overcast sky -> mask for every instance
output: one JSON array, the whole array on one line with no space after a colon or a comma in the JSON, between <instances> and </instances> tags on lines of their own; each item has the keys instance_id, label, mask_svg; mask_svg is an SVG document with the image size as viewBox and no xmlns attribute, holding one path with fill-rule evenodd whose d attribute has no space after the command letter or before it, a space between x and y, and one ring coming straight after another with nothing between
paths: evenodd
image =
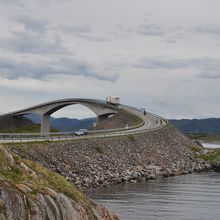
<instances>
[{"instance_id":1,"label":"overcast sky","mask_svg":"<svg viewBox=\"0 0 220 220\"><path fill-rule=\"evenodd\" d=\"M195 118L220 117L220 0L214 0L77 0L0 0L0 96L1 102L0 113L16 110L56 99L81 97L105 99L106 95L113 95L120 96L122 103L138 107L144 107L149 111L170 118ZM83 117L93 116L84 108L69 107L56 113L54 116Z\"/></svg>"}]
</instances>

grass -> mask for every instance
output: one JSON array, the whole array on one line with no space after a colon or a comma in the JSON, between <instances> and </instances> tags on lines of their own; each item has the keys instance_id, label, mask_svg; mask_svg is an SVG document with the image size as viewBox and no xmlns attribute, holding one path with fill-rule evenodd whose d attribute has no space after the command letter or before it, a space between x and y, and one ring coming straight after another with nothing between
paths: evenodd
<instances>
[{"instance_id":1,"label":"grass","mask_svg":"<svg viewBox=\"0 0 220 220\"><path fill-rule=\"evenodd\" d=\"M68 196L76 201L79 201L85 199L85 196L77 190L73 184L67 181L66 180L65 178L58 174L50 171L46 169L41 165L38 163L28 160L26 160L25 163L35 171L40 177L37 184L40 187L35 188L35 191L40 191L40 189L47 187L49 187L56 190L56 191L61 192Z\"/></svg>"},{"instance_id":2,"label":"grass","mask_svg":"<svg viewBox=\"0 0 220 220\"><path fill-rule=\"evenodd\" d=\"M32 124L34 125L25 126L19 127L21 128L11 129L2 129L1 128L0 133L40 133L40 129L41 129L39 124ZM51 128L51 132L59 132L59 130L57 129Z\"/></svg>"},{"instance_id":3,"label":"grass","mask_svg":"<svg viewBox=\"0 0 220 220\"><path fill-rule=\"evenodd\" d=\"M205 154L203 153L196 155L197 158L200 158L206 160L204 161L216 162L220 162L220 149L215 149L217 150L209 150L209 152Z\"/></svg>"},{"instance_id":4,"label":"grass","mask_svg":"<svg viewBox=\"0 0 220 220\"><path fill-rule=\"evenodd\" d=\"M98 153L103 154L104 152L104 147L100 145L97 145L94 147L97 152Z\"/></svg>"},{"instance_id":5,"label":"grass","mask_svg":"<svg viewBox=\"0 0 220 220\"><path fill-rule=\"evenodd\" d=\"M190 138L195 140L199 140L212 141L220 141L220 134L207 134L195 133L191 133L189 134L185 134Z\"/></svg>"},{"instance_id":6,"label":"grass","mask_svg":"<svg viewBox=\"0 0 220 220\"><path fill-rule=\"evenodd\" d=\"M0 176L15 185L31 183L33 191L29 194L36 195L40 192L43 193L47 192L47 187L55 190L55 191L63 193L71 198L76 201L87 201L85 196L80 192L76 189L74 185L66 180L65 178L58 174L48 170L38 163L28 160L23 160L19 157L13 155L13 157L15 164L11 166L6 155L5 155L3 151L0 151ZM30 174L30 172L21 167L20 164L22 162L30 168L37 174L37 178Z\"/></svg>"},{"instance_id":7,"label":"grass","mask_svg":"<svg viewBox=\"0 0 220 220\"><path fill-rule=\"evenodd\" d=\"M128 139L133 142L135 142L136 141L134 136L130 134L129 136L128 134Z\"/></svg>"},{"instance_id":8,"label":"grass","mask_svg":"<svg viewBox=\"0 0 220 220\"><path fill-rule=\"evenodd\" d=\"M195 157L198 158L202 159L206 161L213 162L220 162L220 149L206 149L202 147L198 146L195 146L191 147L191 149L194 153L195 151Z\"/></svg>"},{"instance_id":9,"label":"grass","mask_svg":"<svg viewBox=\"0 0 220 220\"><path fill-rule=\"evenodd\" d=\"M192 146L191 149L193 152L200 152L205 148L198 146Z\"/></svg>"},{"instance_id":10,"label":"grass","mask_svg":"<svg viewBox=\"0 0 220 220\"><path fill-rule=\"evenodd\" d=\"M126 111L123 111L123 113L126 117L128 120L130 118L134 120L135 121L135 125L138 125L142 123L143 122L142 118L131 113Z\"/></svg>"}]
</instances>

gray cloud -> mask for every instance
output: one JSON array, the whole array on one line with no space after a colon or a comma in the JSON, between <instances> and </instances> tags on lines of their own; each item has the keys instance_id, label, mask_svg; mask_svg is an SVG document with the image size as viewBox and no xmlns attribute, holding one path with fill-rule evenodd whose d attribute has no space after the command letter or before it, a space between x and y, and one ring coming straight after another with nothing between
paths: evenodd
<instances>
[{"instance_id":1,"label":"gray cloud","mask_svg":"<svg viewBox=\"0 0 220 220\"><path fill-rule=\"evenodd\" d=\"M184 68L193 68L197 69L198 72L197 77L204 78L211 78L220 79L220 59L205 57L194 58L178 59L171 59L163 57L156 57L150 58L148 57L135 64L132 64L133 67L138 68L143 68L155 70L176 70Z\"/></svg>"},{"instance_id":2,"label":"gray cloud","mask_svg":"<svg viewBox=\"0 0 220 220\"><path fill-rule=\"evenodd\" d=\"M0 3L4 3L8 4L9 3L14 3L12 4L16 3L20 3L22 1L20 0L6 0L8 1L4 0L0 0Z\"/></svg>"},{"instance_id":3,"label":"gray cloud","mask_svg":"<svg viewBox=\"0 0 220 220\"><path fill-rule=\"evenodd\" d=\"M138 29L137 32L138 33L143 35L152 36L160 36L160 37L165 35L167 33L167 29L166 31L163 27L153 24L141 24Z\"/></svg>"},{"instance_id":4,"label":"gray cloud","mask_svg":"<svg viewBox=\"0 0 220 220\"><path fill-rule=\"evenodd\" d=\"M83 24L85 25L69 26L61 26L60 29L62 31L66 34L71 34L77 37L85 39L85 40L97 42L103 41L107 41L110 40L104 37L100 36L99 36L93 33L92 28L88 25Z\"/></svg>"},{"instance_id":5,"label":"gray cloud","mask_svg":"<svg viewBox=\"0 0 220 220\"><path fill-rule=\"evenodd\" d=\"M162 57L150 57L143 59L138 63L131 65L134 67L139 68L154 69L167 70L176 69L185 68L189 67L190 64L189 63L186 59L180 60L182 59L170 59Z\"/></svg>"},{"instance_id":6,"label":"gray cloud","mask_svg":"<svg viewBox=\"0 0 220 220\"><path fill-rule=\"evenodd\" d=\"M135 28L134 26L133 28L129 27L129 28L122 25L116 25L115 28L121 32L123 32L129 34L134 34L134 33L142 35L148 37L157 37L160 39L158 40L164 41L168 43L176 43L177 40L182 39L183 39L188 31L187 29L178 25L174 26L170 26L170 27L157 24L151 23L145 20L144 21L144 22L137 27Z\"/></svg>"},{"instance_id":7,"label":"gray cloud","mask_svg":"<svg viewBox=\"0 0 220 220\"><path fill-rule=\"evenodd\" d=\"M28 31L39 32L46 32L48 28L49 22L45 20L38 17L33 16L29 15L18 15L20 16L15 16L15 21L16 21L23 24L26 30L27 29Z\"/></svg>"},{"instance_id":8,"label":"gray cloud","mask_svg":"<svg viewBox=\"0 0 220 220\"><path fill-rule=\"evenodd\" d=\"M48 39L43 35L30 32L26 31L16 31L18 32L13 32L10 37L6 38L0 38L0 43L1 49L8 51L11 51L21 53L44 54L68 54L68 52L64 46L63 46L61 41L56 35L55 39L50 40Z\"/></svg>"},{"instance_id":9,"label":"gray cloud","mask_svg":"<svg viewBox=\"0 0 220 220\"><path fill-rule=\"evenodd\" d=\"M0 58L0 75L5 78L11 79L15 79L21 77L25 77L37 79L45 79L50 76L55 75L72 75L90 77L100 80L105 80L113 82L113 81L117 80L118 76L113 74L104 74L97 71L95 67L85 62L75 60L75 59L67 57L62 57L58 59L46 62L47 61L24 62L26 61L19 62L11 59L10 60L5 58Z\"/></svg>"},{"instance_id":10,"label":"gray cloud","mask_svg":"<svg viewBox=\"0 0 220 220\"><path fill-rule=\"evenodd\" d=\"M89 25L85 25L86 24L82 25L72 26L63 25L59 28L65 32L74 33L80 34L78 33L90 33L91 31L91 27Z\"/></svg>"},{"instance_id":11,"label":"gray cloud","mask_svg":"<svg viewBox=\"0 0 220 220\"><path fill-rule=\"evenodd\" d=\"M220 37L220 27L212 26L207 27L209 26L207 26L203 26L205 27L198 27L192 28L193 32L205 34L210 34L214 35L218 37Z\"/></svg>"}]
</instances>

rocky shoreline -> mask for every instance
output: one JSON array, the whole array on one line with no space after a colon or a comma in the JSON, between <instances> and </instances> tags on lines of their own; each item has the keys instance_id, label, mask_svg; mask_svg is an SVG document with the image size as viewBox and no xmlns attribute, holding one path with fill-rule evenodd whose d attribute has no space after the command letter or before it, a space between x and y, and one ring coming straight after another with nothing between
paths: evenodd
<instances>
[{"instance_id":1,"label":"rocky shoreline","mask_svg":"<svg viewBox=\"0 0 220 220\"><path fill-rule=\"evenodd\" d=\"M30 159L38 162L50 169L64 176L68 181L73 182L76 186L85 190L101 186L105 187L110 185L131 182L146 181L151 179L155 179L159 177L166 177L178 175L183 175L189 173L206 171L211 169L211 165L201 159L197 159L191 148L198 145L189 139L177 129L170 125L158 131L132 136L127 136L108 138L74 141L70 142L41 144L40 143L28 144L11 145L10 149L15 153L26 159Z\"/></svg>"},{"instance_id":2,"label":"rocky shoreline","mask_svg":"<svg viewBox=\"0 0 220 220\"><path fill-rule=\"evenodd\" d=\"M119 218L104 207L95 203L89 199L72 184L68 182L61 176L44 168L39 164L32 161L23 160L15 154L13 154L4 147L0 145L0 189L1 187L0 196L0 219L3 220L17 219L15 220L34 219L38 220L43 219L87 220L95 220L99 219L106 220L119 220Z\"/></svg>"}]
</instances>

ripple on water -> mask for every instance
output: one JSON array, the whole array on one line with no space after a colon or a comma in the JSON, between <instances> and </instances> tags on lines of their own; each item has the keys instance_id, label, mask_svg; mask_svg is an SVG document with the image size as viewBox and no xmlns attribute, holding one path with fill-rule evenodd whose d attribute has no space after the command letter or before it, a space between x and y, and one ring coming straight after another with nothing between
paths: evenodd
<instances>
[{"instance_id":1,"label":"ripple on water","mask_svg":"<svg viewBox=\"0 0 220 220\"><path fill-rule=\"evenodd\" d=\"M220 220L220 173L204 173L202 174L195 174L182 176L178 176L164 179L133 184L132 183L110 187L108 188L97 189L89 195L98 202L109 208L119 216L123 220L157 220L161 219L168 220Z\"/></svg>"}]
</instances>

